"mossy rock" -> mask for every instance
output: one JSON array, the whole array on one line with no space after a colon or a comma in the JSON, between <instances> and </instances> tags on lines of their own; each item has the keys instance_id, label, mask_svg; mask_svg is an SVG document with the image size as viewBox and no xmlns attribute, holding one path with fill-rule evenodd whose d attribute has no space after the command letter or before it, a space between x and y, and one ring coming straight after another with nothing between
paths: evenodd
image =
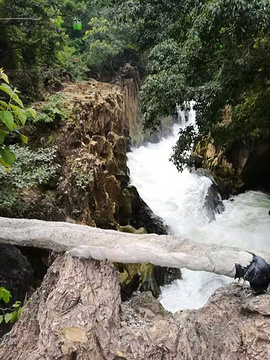
<instances>
[{"instance_id":1,"label":"mossy rock","mask_svg":"<svg viewBox=\"0 0 270 360\"><path fill-rule=\"evenodd\" d=\"M138 290L142 292L149 291L157 298L159 296L160 292L159 286L169 284L176 279L181 279L181 273L180 269L175 269L157 266L149 263L141 263L129 264L115 263L114 265L120 274L121 290L121 295L123 302L131 297L133 292Z\"/></svg>"},{"instance_id":2,"label":"mossy rock","mask_svg":"<svg viewBox=\"0 0 270 360\"><path fill-rule=\"evenodd\" d=\"M145 228L143 227L138 228L140 229L135 229L133 226L129 225L121 226L120 224L117 228L118 231L123 232L137 234L147 234L147 232Z\"/></svg>"},{"instance_id":3,"label":"mossy rock","mask_svg":"<svg viewBox=\"0 0 270 360\"><path fill-rule=\"evenodd\" d=\"M130 298L133 292L141 288L142 288L142 291L151 291L154 297L158 297L159 293L159 289L154 276L154 270L155 266L149 263L124 264L120 263L114 264L116 268L120 273L121 291L122 300L124 301Z\"/></svg>"}]
</instances>

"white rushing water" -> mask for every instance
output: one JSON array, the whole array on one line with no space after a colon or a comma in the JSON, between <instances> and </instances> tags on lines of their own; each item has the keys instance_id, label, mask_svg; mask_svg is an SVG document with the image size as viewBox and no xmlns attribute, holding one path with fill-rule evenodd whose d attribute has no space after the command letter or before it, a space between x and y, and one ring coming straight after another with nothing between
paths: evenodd
<instances>
[{"instance_id":1,"label":"white rushing water","mask_svg":"<svg viewBox=\"0 0 270 360\"><path fill-rule=\"evenodd\" d=\"M154 212L162 218L173 234L179 235L201 243L209 243L240 247L252 250L270 251L270 218L268 214L270 207L270 199L266 194L252 191L237 196L229 200L224 201L225 211L221 214L216 214L216 221L210 222L204 205L204 200L211 182L209 178L192 173L185 169L182 173L178 172L175 167L169 160L170 155L178 137L179 125L174 125L172 137L162 139L158 144L149 143L134 149L128 155L128 164L131 175L131 183L136 186L141 196ZM173 312L183 309L194 309L203 306L209 297L218 287L233 281L226 277L204 272L194 272L186 269L182 269L183 280L176 280L173 284L163 287L159 300L166 309ZM194 122L194 113L191 111L190 121Z\"/></svg>"}]
</instances>

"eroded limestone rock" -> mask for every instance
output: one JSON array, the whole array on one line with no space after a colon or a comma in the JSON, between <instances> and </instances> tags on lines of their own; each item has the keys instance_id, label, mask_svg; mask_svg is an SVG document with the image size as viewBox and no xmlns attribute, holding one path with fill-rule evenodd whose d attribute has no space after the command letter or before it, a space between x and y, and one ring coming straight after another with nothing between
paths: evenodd
<instances>
[{"instance_id":1,"label":"eroded limestone rock","mask_svg":"<svg viewBox=\"0 0 270 360\"><path fill-rule=\"evenodd\" d=\"M268 308L270 293L254 298L250 291L237 284L232 284L217 290L205 306L197 310L187 310L172 314L164 310L157 300L149 293L142 294L121 305L119 281L118 275L110 263L91 260L81 260L61 255L52 265L41 286L25 306L20 321L16 323L11 332L2 338L0 348L0 358L7 360L49 360L60 359L71 360L75 358L81 360L114 360L118 359L135 360L149 360L230 359L234 360L250 359L267 360L270 355L270 321Z\"/></svg>"}]
</instances>

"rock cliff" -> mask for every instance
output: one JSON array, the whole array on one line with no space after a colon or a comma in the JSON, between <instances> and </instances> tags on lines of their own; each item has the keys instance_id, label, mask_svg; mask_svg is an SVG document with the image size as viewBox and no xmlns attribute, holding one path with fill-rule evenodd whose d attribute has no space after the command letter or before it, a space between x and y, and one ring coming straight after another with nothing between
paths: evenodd
<instances>
[{"instance_id":1,"label":"rock cliff","mask_svg":"<svg viewBox=\"0 0 270 360\"><path fill-rule=\"evenodd\" d=\"M223 146L217 145L213 138L209 134L208 138L201 140L196 146L194 150L195 162L197 167L202 167L210 171L217 181L225 185L230 193L233 194L247 190L262 190L268 192L270 191L270 169L269 165L270 157L270 138L265 138L251 145L239 140L230 141L225 135L222 140ZM223 112L223 120L220 126L219 133L222 133L222 129L227 128L232 122L232 115L230 107L226 107ZM226 142L228 143L226 147Z\"/></svg>"},{"instance_id":2,"label":"rock cliff","mask_svg":"<svg viewBox=\"0 0 270 360\"><path fill-rule=\"evenodd\" d=\"M57 170L53 179L49 178L44 184L26 185L13 188L8 184L7 191L3 191L4 200L2 207L0 193L0 215L12 217L34 218L43 220L64 221L88 225L105 229L113 229L125 232L166 234L167 230L160 218L155 215L139 195L135 187L129 185L129 171L127 167L127 148L134 143L142 140L142 128L139 117L138 106L138 95L140 83L139 76L135 68L126 65L121 76L112 84L100 82L92 79L88 81L77 83L67 83L61 93L63 100L62 109L66 114L65 119L45 123L40 121L34 124L30 124L26 130L29 137L29 147L34 152L41 147L46 151L52 147L56 150L56 156L52 162ZM150 265L144 266L136 272L125 265L119 267L129 291L125 289L128 296L144 281L144 288L153 290L154 295L158 296L158 280L154 273L154 267ZM11 207L6 200L6 192L12 196L16 195ZM36 162L29 166L35 168ZM139 278L134 282L134 276ZM40 170L35 169L35 173Z\"/></svg>"},{"instance_id":3,"label":"rock cliff","mask_svg":"<svg viewBox=\"0 0 270 360\"><path fill-rule=\"evenodd\" d=\"M61 111L66 113L65 119L60 120L40 121L29 125L26 130L29 140L29 148L34 152L40 148L44 151L41 158L35 159L32 164L22 165L36 167L43 161L56 169L53 178L45 167L34 171L43 173L48 172L47 178L42 182L40 177L38 182L30 178L28 182L22 179L22 183L15 183L14 188L7 187L7 192L11 193L11 198L16 193L15 199L10 207L7 199L3 199L4 206L0 206L0 212L2 216L34 218L46 220L75 222L103 228L118 229L124 231L127 225L137 229L144 227L147 232L166 233L166 229L159 218L155 216L140 197L136 189L129 185L129 171L127 167L127 147L141 136L141 126L138 116L138 99L139 83L138 76L133 68L133 73L127 65L127 70L116 84L103 83L92 80L79 83L68 83L60 93L64 98ZM55 149L56 153L53 160L48 159L51 155L47 150L51 148ZM60 109L51 109L55 112Z\"/></svg>"}]
</instances>

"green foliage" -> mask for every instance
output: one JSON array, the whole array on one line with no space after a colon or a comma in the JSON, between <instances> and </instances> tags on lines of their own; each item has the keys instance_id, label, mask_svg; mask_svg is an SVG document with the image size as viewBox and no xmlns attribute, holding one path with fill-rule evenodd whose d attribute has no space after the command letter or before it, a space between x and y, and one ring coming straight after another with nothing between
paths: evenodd
<instances>
[{"instance_id":1,"label":"green foliage","mask_svg":"<svg viewBox=\"0 0 270 360\"><path fill-rule=\"evenodd\" d=\"M12 78L13 83L21 89L28 99L35 99L39 94L42 83L50 72L50 68L57 68L61 67L61 62L58 58L59 52L66 50L70 40L78 36L72 25L74 17L80 17L83 23L83 28L87 29L87 25L91 16L96 13L98 6L94 2L75 0L50 1L46 0L22 0L18 1L8 0L2 0L0 3L0 18L9 18L11 20L1 21L0 44L0 52L1 64L9 73ZM84 34L83 30L80 35L81 38Z\"/></svg>"},{"instance_id":2,"label":"green foliage","mask_svg":"<svg viewBox=\"0 0 270 360\"><path fill-rule=\"evenodd\" d=\"M2 300L6 303L8 303L11 297L11 296L10 292L6 289L2 287L0 287L0 300Z\"/></svg>"},{"instance_id":3,"label":"green foliage","mask_svg":"<svg viewBox=\"0 0 270 360\"><path fill-rule=\"evenodd\" d=\"M76 80L80 81L86 78L86 74L89 70L85 61L84 60L84 44L83 40L79 39L71 40L69 39L62 49L58 52L57 57L59 66L67 70L74 76Z\"/></svg>"},{"instance_id":4,"label":"green foliage","mask_svg":"<svg viewBox=\"0 0 270 360\"><path fill-rule=\"evenodd\" d=\"M26 147L20 147L16 145L12 145L10 148L16 157L16 161L13 165L11 171L7 173L5 172L0 173L0 189L14 188L16 189L27 188L37 186L45 186L54 181L60 166L56 161L57 159L57 147L43 148L32 150Z\"/></svg>"},{"instance_id":5,"label":"green foliage","mask_svg":"<svg viewBox=\"0 0 270 360\"><path fill-rule=\"evenodd\" d=\"M51 123L57 121L59 122L65 120L66 116L67 116L64 104L65 97L63 95L59 94L53 94L55 95L51 95L39 109L36 117L34 120L35 123L40 122Z\"/></svg>"},{"instance_id":6,"label":"green foliage","mask_svg":"<svg viewBox=\"0 0 270 360\"><path fill-rule=\"evenodd\" d=\"M0 71L0 78L2 81L0 87L1 92L0 95L4 99L0 101L0 169L9 170L11 166L15 160L15 154L11 151L10 147L4 145L5 139L10 133L14 133L18 134L23 142L27 144L28 140L27 137L20 133L20 129L25 123L28 115L31 117L35 117L36 113L34 109L25 109L23 104L18 95L18 91L14 89L9 85L9 81L7 76L1 68Z\"/></svg>"},{"instance_id":7,"label":"green foliage","mask_svg":"<svg viewBox=\"0 0 270 360\"><path fill-rule=\"evenodd\" d=\"M257 142L269 135L269 93L270 69L268 60L270 47L270 5L269 1L221 0L179 2L173 15L169 12L169 5L173 6L173 1L163 2L150 1L147 5L145 0L131 1L123 1L130 6L127 12L127 18L132 20L139 30L141 38L141 45L146 49L151 49L149 57L149 74L142 88L141 103L146 127L155 128L159 125L158 116L171 115L175 110L176 106L195 100L196 120L201 137L207 137L210 131L216 144L225 150L229 148L235 140L241 140L248 146L252 147ZM187 140L188 133L180 133L181 139L175 148L174 161L180 169L184 163L189 163L190 159L185 153L186 143L192 143L192 136ZM222 109L229 105L232 109L232 122L225 126L222 122ZM159 34L150 31L150 25L156 21L161 24ZM172 24L166 29L162 24L161 16L165 19L171 18ZM145 5L147 10L142 11ZM179 146L182 140L184 145Z\"/></svg>"},{"instance_id":8,"label":"green foliage","mask_svg":"<svg viewBox=\"0 0 270 360\"><path fill-rule=\"evenodd\" d=\"M102 71L102 67L109 63L117 56L121 56L124 50L134 48L131 38L131 28L126 24L117 24L114 20L114 1L54 0L22 0L18 1L8 0L1 0L0 5L0 18L11 18L6 21L1 21L0 44L0 51L1 65L8 70L14 84L21 89L25 98L30 100L40 98L40 90L47 81L51 74L64 69L68 71L77 79L84 79L89 75L89 71L92 76ZM78 31L74 30L73 25L75 18L80 20L82 24L82 30Z\"/></svg>"},{"instance_id":9,"label":"green foliage","mask_svg":"<svg viewBox=\"0 0 270 360\"><path fill-rule=\"evenodd\" d=\"M22 0L18 1L8 0L2 0L0 3L0 18L7 18L11 20L1 21L0 44L0 52L1 64L9 74L12 81L28 98L34 98L39 95L40 85L47 68L54 66L57 52L61 47L64 42L63 32L58 29L53 21L55 10L52 5L55 1L39 0ZM25 18L30 20L24 20Z\"/></svg>"},{"instance_id":10,"label":"green foliage","mask_svg":"<svg viewBox=\"0 0 270 360\"><path fill-rule=\"evenodd\" d=\"M4 320L5 322L6 323L13 323L20 318L22 310L21 303L20 301L16 301L11 307L7 308L1 308L0 306L0 325ZM3 287L0 287L0 301L2 301L7 304L10 300L12 296L11 295L9 291Z\"/></svg>"},{"instance_id":11,"label":"green foliage","mask_svg":"<svg viewBox=\"0 0 270 360\"><path fill-rule=\"evenodd\" d=\"M115 14L121 23L121 21L133 26L135 30L136 43L143 51L149 49L163 41L172 38L177 38L180 42L191 25L190 24L193 20L190 16L190 12L199 1L181 0L163 0L159 1L153 0L115 0L116 5Z\"/></svg>"},{"instance_id":12,"label":"green foliage","mask_svg":"<svg viewBox=\"0 0 270 360\"><path fill-rule=\"evenodd\" d=\"M10 188L6 182L5 184L1 184L0 193L0 209L13 209L18 203L19 198L18 194L16 190ZM12 214L13 213L9 214L12 215Z\"/></svg>"},{"instance_id":13,"label":"green foliage","mask_svg":"<svg viewBox=\"0 0 270 360\"><path fill-rule=\"evenodd\" d=\"M133 51L135 47L133 39L134 31L128 24L118 23L114 20L114 10L112 5L113 1L105 1L81 2L74 1L78 6L76 12L76 16L82 20L83 30L78 32L71 32L64 26L61 27L66 29L66 41L64 46L57 54L59 64L71 72L76 79L83 79L88 75L95 76L102 73L104 68L117 68L118 64L118 58L124 54L127 50ZM63 4L63 9L66 7Z\"/></svg>"},{"instance_id":14,"label":"green foliage","mask_svg":"<svg viewBox=\"0 0 270 360\"><path fill-rule=\"evenodd\" d=\"M24 195L27 195L32 188L38 188L42 191L46 191L57 186L59 178L60 165L57 162L57 149L54 145L46 148L31 149L28 147L20 147L17 145L12 145L11 149L16 156L16 160L12 167L10 172L0 172L0 211L3 216L21 216L21 214L29 215L30 208L28 202L24 200Z\"/></svg>"},{"instance_id":15,"label":"green foliage","mask_svg":"<svg viewBox=\"0 0 270 360\"><path fill-rule=\"evenodd\" d=\"M178 170L179 171L183 171L185 165L191 166L193 163L193 158L191 154L191 148L194 143L198 138L198 136L197 132L191 124L184 129L180 129L179 134L179 139L176 144L173 148L173 156L171 156L170 161L172 161Z\"/></svg>"},{"instance_id":16,"label":"green foliage","mask_svg":"<svg viewBox=\"0 0 270 360\"><path fill-rule=\"evenodd\" d=\"M93 170L89 170L89 169L87 165L83 160L77 159L72 159L72 158L68 160L69 167L70 165L71 172L75 180L75 183L78 188L82 189L86 189L90 182L94 181L94 177Z\"/></svg>"},{"instance_id":17,"label":"green foliage","mask_svg":"<svg viewBox=\"0 0 270 360\"><path fill-rule=\"evenodd\" d=\"M89 23L90 29L85 34L84 39L88 48L88 52L86 52L86 57L89 68L96 68L108 62L118 55L123 53L125 49L131 48L133 47L130 43L132 37L131 28L127 25L120 25L116 23L111 20L102 16L92 18Z\"/></svg>"}]
</instances>

